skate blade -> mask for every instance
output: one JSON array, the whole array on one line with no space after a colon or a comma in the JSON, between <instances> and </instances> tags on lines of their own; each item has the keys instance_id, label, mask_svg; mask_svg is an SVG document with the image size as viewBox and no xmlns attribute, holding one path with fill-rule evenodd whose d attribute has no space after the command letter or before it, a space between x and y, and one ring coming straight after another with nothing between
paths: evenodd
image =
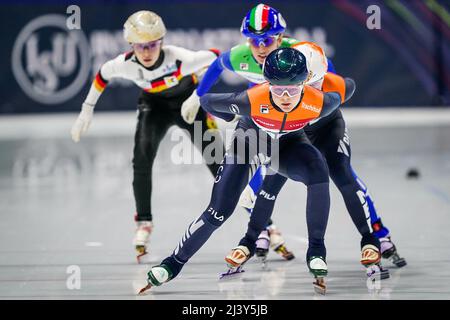
<instances>
[{"instance_id":1,"label":"skate blade","mask_svg":"<svg viewBox=\"0 0 450 320\"><path fill-rule=\"evenodd\" d=\"M401 268L407 265L407 263L405 259L403 258L400 258L392 260L392 262L396 267Z\"/></svg>"},{"instance_id":2,"label":"skate blade","mask_svg":"<svg viewBox=\"0 0 450 320\"><path fill-rule=\"evenodd\" d=\"M290 254L282 255L285 260L289 261L294 259L295 257L292 253L288 253Z\"/></svg>"},{"instance_id":3,"label":"skate blade","mask_svg":"<svg viewBox=\"0 0 450 320\"><path fill-rule=\"evenodd\" d=\"M137 257L136 255L137 263L140 264L142 262L141 259L144 256L148 254L148 252L144 246L137 245L136 248L135 246Z\"/></svg>"},{"instance_id":4,"label":"skate blade","mask_svg":"<svg viewBox=\"0 0 450 320\"><path fill-rule=\"evenodd\" d=\"M256 257L260 258L267 257L269 251L267 250L260 250L256 249L255 256L256 254Z\"/></svg>"},{"instance_id":5,"label":"skate blade","mask_svg":"<svg viewBox=\"0 0 450 320\"><path fill-rule=\"evenodd\" d=\"M268 266L267 259L265 258L260 260L261 264L263 270L267 270L268 268Z\"/></svg>"},{"instance_id":6,"label":"skate blade","mask_svg":"<svg viewBox=\"0 0 450 320\"><path fill-rule=\"evenodd\" d=\"M389 270L384 268L380 266L375 264L376 265L372 265L366 266L367 270L366 269L366 274L368 278L374 278L379 277L380 280L384 280L390 278L390 275Z\"/></svg>"},{"instance_id":7,"label":"skate blade","mask_svg":"<svg viewBox=\"0 0 450 320\"><path fill-rule=\"evenodd\" d=\"M265 263L267 260L267 255L260 255L262 256L257 256L257 260L261 263Z\"/></svg>"},{"instance_id":8,"label":"skate blade","mask_svg":"<svg viewBox=\"0 0 450 320\"><path fill-rule=\"evenodd\" d=\"M295 258L294 254L292 252L288 251L286 247L283 245L282 245L273 250L278 254L281 255L285 260L289 261Z\"/></svg>"},{"instance_id":9,"label":"skate blade","mask_svg":"<svg viewBox=\"0 0 450 320\"><path fill-rule=\"evenodd\" d=\"M314 291L319 294L324 295L326 294L326 287L325 282L323 278L317 278L315 282L314 283L313 281Z\"/></svg>"},{"instance_id":10,"label":"skate blade","mask_svg":"<svg viewBox=\"0 0 450 320\"><path fill-rule=\"evenodd\" d=\"M236 276L246 271L244 270L243 270L242 266L241 266L234 269L230 269L226 272L225 273L221 273L219 277L219 280L231 278L234 276Z\"/></svg>"},{"instance_id":11,"label":"skate blade","mask_svg":"<svg viewBox=\"0 0 450 320\"><path fill-rule=\"evenodd\" d=\"M388 269L382 269L380 273L380 279L382 280L389 279L390 277L390 273Z\"/></svg>"},{"instance_id":12,"label":"skate blade","mask_svg":"<svg viewBox=\"0 0 450 320\"><path fill-rule=\"evenodd\" d=\"M140 292L139 290L138 295L142 295L153 286L149 284L147 284L144 288L140 289Z\"/></svg>"},{"instance_id":13,"label":"skate blade","mask_svg":"<svg viewBox=\"0 0 450 320\"><path fill-rule=\"evenodd\" d=\"M136 257L138 265L139 264L143 263L142 262L141 258L145 256L149 253L147 252L143 252L145 253L138 254Z\"/></svg>"}]
</instances>

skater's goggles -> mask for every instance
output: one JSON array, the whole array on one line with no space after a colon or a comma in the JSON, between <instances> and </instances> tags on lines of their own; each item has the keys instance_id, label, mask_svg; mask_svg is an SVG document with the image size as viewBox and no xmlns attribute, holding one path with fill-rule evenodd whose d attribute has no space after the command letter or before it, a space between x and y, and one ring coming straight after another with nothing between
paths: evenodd
<instances>
[{"instance_id":1,"label":"skater's goggles","mask_svg":"<svg viewBox=\"0 0 450 320\"><path fill-rule=\"evenodd\" d=\"M248 38L248 41L253 47L258 48L262 45L262 46L267 47L271 45L277 40L279 36L278 35L276 36L271 36L263 38Z\"/></svg>"},{"instance_id":2,"label":"skater's goggles","mask_svg":"<svg viewBox=\"0 0 450 320\"><path fill-rule=\"evenodd\" d=\"M133 43L132 45L133 49L139 52L143 52L146 48L150 50L151 51L153 51L159 48L162 42L162 39L144 43Z\"/></svg>"},{"instance_id":3,"label":"skater's goggles","mask_svg":"<svg viewBox=\"0 0 450 320\"><path fill-rule=\"evenodd\" d=\"M297 86L286 86L270 85L269 88L271 93L277 97L281 97L286 93L289 97L293 97L297 96L301 94L303 90L303 85Z\"/></svg>"}]
</instances>

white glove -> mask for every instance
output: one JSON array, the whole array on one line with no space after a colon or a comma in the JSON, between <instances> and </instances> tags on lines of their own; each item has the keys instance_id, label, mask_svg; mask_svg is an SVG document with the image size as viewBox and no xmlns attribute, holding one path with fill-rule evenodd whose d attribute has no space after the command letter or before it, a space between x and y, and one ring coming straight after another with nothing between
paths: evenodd
<instances>
[{"instance_id":1,"label":"white glove","mask_svg":"<svg viewBox=\"0 0 450 320\"><path fill-rule=\"evenodd\" d=\"M81 111L77 119L73 125L71 131L71 135L74 142L79 142L81 134L82 134L86 133L89 127L93 117L94 106L86 103L83 103Z\"/></svg>"},{"instance_id":2,"label":"white glove","mask_svg":"<svg viewBox=\"0 0 450 320\"><path fill-rule=\"evenodd\" d=\"M253 191L253 190L248 184L240 196L238 204L239 205L242 207L249 209L253 209L255 204L256 200L257 197Z\"/></svg>"},{"instance_id":3,"label":"white glove","mask_svg":"<svg viewBox=\"0 0 450 320\"><path fill-rule=\"evenodd\" d=\"M186 123L191 124L193 123L200 107L200 101L198 96L196 92L196 90L194 90L194 91L190 97L183 102L181 109L181 113L182 117Z\"/></svg>"},{"instance_id":4,"label":"white glove","mask_svg":"<svg viewBox=\"0 0 450 320\"><path fill-rule=\"evenodd\" d=\"M242 117L239 115L235 115L233 119L230 121L228 122L231 123L235 123L239 121Z\"/></svg>"}]
</instances>

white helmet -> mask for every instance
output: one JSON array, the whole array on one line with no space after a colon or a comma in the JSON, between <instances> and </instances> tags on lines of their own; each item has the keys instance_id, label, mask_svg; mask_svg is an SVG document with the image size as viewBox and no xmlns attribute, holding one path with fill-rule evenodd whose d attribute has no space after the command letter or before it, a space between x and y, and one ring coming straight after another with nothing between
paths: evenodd
<instances>
[{"instance_id":1,"label":"white helmet","mask_svg":"<svg viewBox=\"0 0 450 320\"><path fill-rule=\"evenodd\" d=\"M301 42L293 46L293 47L301 52L306 57L307 61L307 67L310 72L310 78L308 79L306 84L310 85L323 79L323 78L327 72L328 66L328 61L322 48L316 44L312 42Z\"/></svg>"},{"instance_id":2,"label":"white helmet","mask_svg":"<svg viewBox=\"0 0 450 320\"><path fill-rule=\"evenodd\" d=\"M166 34L166 29L162 20L160 16L155 13L151 11L138 11L130 16L127 20L124 25L124 37L127 42L132 43L143 43L152 41L160 39Z\"/></svg>"}]
</instances>

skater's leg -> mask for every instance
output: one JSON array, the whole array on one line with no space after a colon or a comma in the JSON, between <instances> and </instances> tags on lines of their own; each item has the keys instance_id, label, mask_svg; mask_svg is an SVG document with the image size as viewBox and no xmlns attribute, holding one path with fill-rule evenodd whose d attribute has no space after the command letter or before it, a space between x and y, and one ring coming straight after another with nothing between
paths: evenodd
<instances>
[{"instance_id":1,"label":"skater's leg","mask_svg":"<svg viewBox=\"0 0 450 320\"><path fill-rule=\"evenodd\" d=\"M373 231L375 235L379 238L389 237L390 233L388 228L382 223L381 218L378 214L373 201L369 193L368 188L362 180L357 176L356 172L352 168L352 173L355 180L359 185L363 191L368 207L370 214L370 218Z\"/></svg>"},{"instance_id":2,"label":"skater's leg","mask_svg":"<svg viewBox=\"0 0 450 320\"><path fill-rule=\"evenodd\" d=\"M321 134L314 144L325 156L330 172L330 176L342 195L347 209L354 224L362 237L361 244L361 248L367 245L375 246L379 250L380 246L379 241L374 235L370 221L370 215L364 192L354 178L351 166L351 148L348 134L345 123L341 115L327 125L326 129L326 133Z\"/></svg>"},{"instance_id":3,"label":"skater's leg","mask_svg":"<svg viewBox=\"0 0 450 320\"><path fill-rule=\"evenodd\" d=\"M257 248L256 251L258 256L265 260L265 257L268 253L268 249L269 247L284 258L286 260L291 260L295 258L294 254L289 250L285 244L285 240L281 234L281 232L273 222L273 221L270 217L272 216L276 199L279 193L287 180L288 179L278 173L273 175L269 175L265 178L263 186L259 192L256 201L258 204L255 211L252 215L258 216L263 211L268 211L262 216L269 216L266 229L261 232L256 243ZM267 238L269 238L269 246L267 243Z\"/></svg>"},{"instance_id":4,"label":"skater's leg","mask_svg":"<svg viewBox=\"0 0 450 320\"><path fill-rule=\"evenodd\" d=\"M329 214L330 205L329 182L329 175L327 166L320 152L308 142L297 140L289 148L285 148L280 151L280 163L279 172L296 181L303 182L307 187L307 196L306 215L309 245L306 255L306 259L309 270L316 280L313 283L315 291L321 294L325 294L326 287L324 278L328 272L326 261L326 250L324 240Z\"/></svg>"},{"instance_id":5,"label":"skater's leg","mask_svg":"<svg viewBox=\"0 0 450 320\"><path fill-rule=\"evenodd\" d=\"M277 196L287 180L287 178L281 175L275 173L266 175L260 188L250 219L245 237L240 241L239 245L244 245L248 247L252 255L254 254L256 240L260 234L270 223L270 218L272 214Z\"/></svg>"},{"instance_id":6,"label":"skater's leg","mask_svg":"<svg viewBox=\"0 0 450 320\"><path fill-rule=\"evenodd\" d=\"M365 193L365 197L369 207L371 224L372 226L374 235L379 239L380 243L380 249L382 257L389 260L398 267L402 267L407 265L406 260L398 254L397 249L391 238L389 229L384 225L375 208L374 203L369 194L367 186L364 183L357 175L353 169L353 176L360 186Z\"/></svg>"},{"instance_id":7,"label":"skater's leg","mask_svg":"<svg viewBox=\"0 0 450 320\"><path fill-rule=\"evenodd\" d=\"M133 157L133 188L136 206L137 215L135 220L140 221L152 221L151 201L152 187L152 168L158 147L169 127L173 123L168 114L157 108L153 107L146 102L142 102L139 106L138 120L136 130Z\"/></svg>"},{"instance_id":8,"label":"skater's leg","mask_svg":"<svg viewBox=\"0 0 450 320\"><path fill-rule=\"evenodd\" d=\"M136 251L138 264L142 257L148 253L147 247L150 235L153 228L151 206L152 178L152 169L153 163L159 144L171 123L171 120L162 110L154 109L147 103L141 99L141 103L139 107L138 119L135 136L135 141L133 161L133 189L136 206L136 214L135 219L137 223L137 229L133 241Z\"/></svg>"},{"instance_id":9,"label":"skater's leg","mask_svg":"<svg viewBox=\"0 0 450 320\"><path fill-rule=\"evenodd\" d=\"M190 224L178 245L171 255L162 262L170 268L173 278L179 273L184 265L203 245L208 240L212 233L224 223L232 214L237 204L239 197L247 182L248 164L236 164L236 160L231 157L226 157L223 164L219 168L215 181L209 205L202 215L196 219Z\"/></svg>"},{"instance_id":10,"label":"skater's leg","mask_svg":"<svg viewBox=\"0 0 450 320\"><path fill-rule=\"evenodd\" d=\"M370 221L370 215L364 192L354 178L350 162L351 160L351 152L350 141L344 119L340 115L332 120L324 129L324 133L319 133L317 138L314 143L325 156L330 172L330 176L341 193L348 211L352 220L362 237L360 242L361 252L361 264L368 268L368 275L372 275L372 272L381 272L381 278L389 278L389 272L380 266L381 256L380 240L373 234L373 230Z\"/></svg>"},{"instance_id":11,"label":"skater's leg","mask_svg":"<svg viewBox=\"0 0 450 320\"><path fill-rule=\"evenodd\" d=\"M307 195L306 216L308 232L309 247L307 253L307 260L315 256L326 257L326 251L324 242L324 238L328 220L330 206L329 183L328 168L320 152L310 144L299 139L280 150L280 163L279 172L292 180L304 183L307 187Z\"/></svg>"},{"instance_id":12,"label":"skater's leg","mask_svg":"<svg viewBox=\"0 0 450 320\"><path fill-rule=\"evenodd\" d=\"M285 242L279 230L275 225L271 217L273 211L275 200L282 187L286 183L286 178L273 172L270 174L266 175L267 168L263 165L260 165L253 175L240 198L239 203L242 206L251 214L248 233L241 241L243 243L250 243L252 236L256 234L258 228L261 221L266 221L265 225L257 235L256 245L257 249L256 252L257 256L265 260L270 247L288 261L296 257L285 247ZM253 256L255 244L253 244L248 248ZM254 225L254 220L258 220L257 225ZM259 205L255 208L257 202Z\"/></svg>"}]
</instances>

